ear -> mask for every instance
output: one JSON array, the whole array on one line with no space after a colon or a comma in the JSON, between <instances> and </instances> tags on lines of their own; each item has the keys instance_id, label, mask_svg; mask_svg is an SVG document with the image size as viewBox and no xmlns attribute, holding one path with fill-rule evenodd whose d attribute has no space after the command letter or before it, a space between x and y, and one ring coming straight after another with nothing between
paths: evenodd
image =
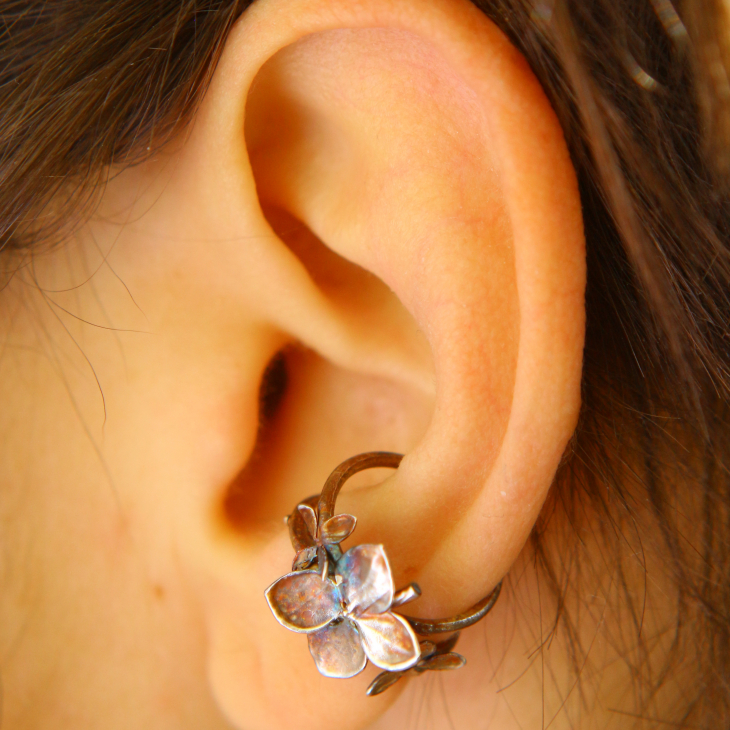
<instances>
[{"instance_id":1,"label":"ear","mask_svg":"<svg viewBox=\"0 0 730 730\"><path fill-rule=\"evenodd\" d=\"M576 422L579 406L584 320L584 244L577 184L557 119L526 63L497 28L467 1L259 0L236 25L189 136L174 154L170 182L156 210L173 238L233 242L201 268L200 277L214 276L221 296L241 307L239 324L229 311L219 316L247 334L250 350L266 354L240 374L249 409L237 452L246 469L185 500L175 514L181 536L179 553L199 596L208 629L210 678L218 700L236 727L262 728L318 726L365 727L398 693L371 700L363 695L370 677L347 681L319 678L301 637L283 630L269 613L262 591L289 568L293 555L282 519L300 499L318 491L327 472L348 455L372 449L406 450L401 467L378 484L344 493L338 506L360 518L354 541L384 543L399 582L418 580L424 591L417 613L443 616L464 609L486 594L510 569L530 534ZM288 355L288 389L269 425L260 431L253 407L265 361L285 343L298 343Z\"/></svg>"}]
</instances>

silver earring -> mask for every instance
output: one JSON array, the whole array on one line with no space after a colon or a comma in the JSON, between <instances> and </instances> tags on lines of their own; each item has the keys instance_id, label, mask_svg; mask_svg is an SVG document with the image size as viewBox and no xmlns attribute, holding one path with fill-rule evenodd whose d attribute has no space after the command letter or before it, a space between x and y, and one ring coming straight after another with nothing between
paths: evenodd
<instances>
[{"instance_id":1,"label":"silver earring","mask_svg":"<svg viewBox=\"0 0 730 730\"><path fill-rule=\"evenodd\" d=\"M403 455L384 452L370 452L353 457L340 464L328 478L320 495L303 500L287 519L292 544L296 553L291 572L278 579L264 593L277 622L289 630L307 635L310 652L320 673L327 677L348 678L360 674L369 660L383 670L368 687L367 694L372 696L383 692L404 677L419 675L427 671L457 669L466 663L464 657L452 651L459 637L459 631L481 620L493 607L500 593L501 582L483 599L466 611L450 619L423 619L402 615L394 610L418 598L422 593L415 582L396 592L388 559L383 545L363 544L351 548L343 554L340 545L356 528L356 517L346 514L335 514L336 497L347 479L362 470L378 467L398 468ZM432 637L439 634L452 634L441 641L418 637Z\"/></svg>"}]
</instances>

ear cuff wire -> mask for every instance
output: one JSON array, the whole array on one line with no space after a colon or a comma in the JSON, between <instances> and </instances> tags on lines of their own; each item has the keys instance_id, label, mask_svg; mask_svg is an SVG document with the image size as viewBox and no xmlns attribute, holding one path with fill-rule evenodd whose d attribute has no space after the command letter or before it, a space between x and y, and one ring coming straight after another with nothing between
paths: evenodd
<instances>
[{"instance_id":1,"label":"ear cuff wire","mask_svg":"<svg viewBox=\"0 0 730 730\"><path fill-rule=\"evenodd\" d=\"M295 556L291 571L274 582L264 594L275 619L288 630L307 635L310 652L320 673L331 678L351 678L362 672L369 661L384 670L368 687L367 694L373 696L381 693L406 676L417 676L428 671L454 670L465 665L465 658L453 651L461 631L483 619L491 610L500 594L501 581L488 595L468 609L450 618L432 619L404 615L394 610L415 600L422 594L416 582L396 591L384 545L360 544L343 553L339 545L354 532L357 520L350 514L335 514L336 498L346 481L359 471L380 467L398 468L403 455L387 452L369 452L352 457L339 465L328 478L320 494L301 501L286 520ZM450 635L440 640L428 638L442 634Z\"/></svg>"}]
</instances>

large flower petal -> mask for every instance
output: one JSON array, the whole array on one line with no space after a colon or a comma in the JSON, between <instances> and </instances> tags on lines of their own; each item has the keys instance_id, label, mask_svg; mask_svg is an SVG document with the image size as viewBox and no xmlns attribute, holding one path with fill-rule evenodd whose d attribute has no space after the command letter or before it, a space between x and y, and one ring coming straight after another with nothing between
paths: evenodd
<instances>
[{"instance_id":1,"label":"large flower petal","mask_svg":"<svg viewBox=\"0 0 730 730\"><path fill-rule=\"evenodd\" d=\"M350 678L360 673L366 666L367 660L357 628L351 620L345 619L308 635L309 649L320 673L327 677L342 678Z\"/></svg>"},{"instance_id":2,"label":"large flower petal","mask_svg":"<svg viewBox=\"0 0 730 730\"><path fill-rule=\"evenodd\" d=\"M364 544L352 548L346 552L338 562L336 572L342 579L342 591L349 611L355 615L367 611L374 614L388 610L392 602L395 588L388 560L382 545Z\"/></svg>"},{"instance_id":3,"label":"large flower petal","mask_svg":"<svg viewBox=\"0 0 730 730\"><path fill-rule=\"evenodd\" d=\"M361 633L364 648L368 658L377 666L388 671L402 671L415 665L420 657L420 649L418 640L414 631L405 619L399 615L388 612L380 614L364 614L354 618Z\"/></svg>"},{"instance_id":4,"label":"large flower petal","mask_svg":"<svg viewBox=\"0 0 730 730\"><path fill-rule=\"evenodd\" d=\"M322 579L318 571L309 570L290 573L279 579L268 588L265 595L268 603L276 619L285 627L296 632L307 633L321 629L341 614L341 597L339 589L332 581Z\"/></svg>"}]
</instances>

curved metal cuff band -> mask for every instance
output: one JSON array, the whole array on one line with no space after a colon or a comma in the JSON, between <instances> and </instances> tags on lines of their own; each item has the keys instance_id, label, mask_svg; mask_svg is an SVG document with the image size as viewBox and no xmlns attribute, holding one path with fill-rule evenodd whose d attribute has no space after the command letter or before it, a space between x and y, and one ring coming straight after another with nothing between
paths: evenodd
<instances>
[{"instance_id":1,"label":"curved metal cuff band","mask_svg":"<svg viewBox=\"0 0 730 730\"><path fill-rule=\"evenodd\" d=\"M500 581L491 593L467 610L450 619L427 619L408 616L403 616L411 625L418 635L424 636L460 631L473 625L486 616L493 607L501 593L502 582Z\"/></svg>"},{"instance_id":2,"label":"curved metal cuff band","mask_svg":"<svg viewBox=\"0 0 730 730\"><path fill-rule=\"evenodd\" d=\"M390 452L368 452L351 457L337 466L327 479L317 503L317 509L322 522L334 516L337 497L346 481L357 473L372 468L390 468L397 469L403 458L402 454ZM502 581L490 593L471 607L451 618L431 619L403 616L420 636L460 631L476 623L486 616L494 605L500 594Z\"/></svg>"},{"instance_id":3,"label":"curved metal cuff band","mask_svg":"<svg viewBox=\"0 0 730 730\"><path fill-rule=\"evenodd\" d=\"M426 671L455 669L464 665L465 659L452 651L462 630L484 618L494 605L500 593L501 582L487 596L466 611L447 619L428 619L402 615L394 610L421 596L421 590L415 582L396 592L388 558L383 545L361 544L342 552L340 544L352 534L358 521L353 515L335 513L336 500L343 485L353 475L366 469L379 467L398 468L403 455L387 452L371 452L352 457L338 466L328 478L320 495L303 499L287 519L291 541L296 553L291 572L274 582L266 591L266 598L277 622L291 631L307 634L310 651L320 673L333 678L350 678L361 672L369 661L384 670L371 684L367 691L370 696L381 693L405 676L421 674ZM441 641L417 638L445 633L453 634Z\"/></svg>"}]
</instances>

